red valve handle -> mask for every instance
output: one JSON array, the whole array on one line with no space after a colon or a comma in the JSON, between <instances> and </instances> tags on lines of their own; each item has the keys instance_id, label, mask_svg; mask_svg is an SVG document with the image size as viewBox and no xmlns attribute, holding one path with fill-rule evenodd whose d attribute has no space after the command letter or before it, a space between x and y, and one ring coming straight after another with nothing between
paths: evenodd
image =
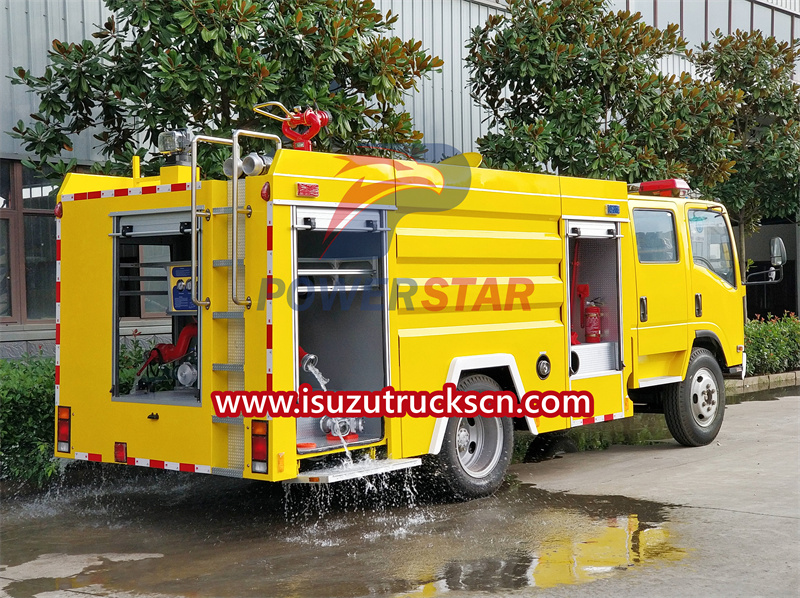
<instances>
[{"instance_id":1,"label":"red valve handle","mask_svg":"<svg viewBox=\"0 0 800 598\"><path fill-rule=\"evenodd\" d=\"M331 119L329 112L322 110L314 110L309 107L306 111L294 113L289 120L284 121L282 127L282 131L286 137L294 141L293 147L296 149L307 151L311 151L311 139L317 135L321 129L329 124ZM300 132L294 129L299 126L303 126L308 127L306 131Z\"/></svg>"}]
</instances>

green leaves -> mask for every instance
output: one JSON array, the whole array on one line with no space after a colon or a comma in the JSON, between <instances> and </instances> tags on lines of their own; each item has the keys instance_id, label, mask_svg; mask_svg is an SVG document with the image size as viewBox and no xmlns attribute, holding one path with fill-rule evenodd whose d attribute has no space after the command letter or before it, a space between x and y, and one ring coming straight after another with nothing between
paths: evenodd
<instances>
[{"instance_id":1,"label":"green leaves","mask_svg":"<svg viewBox=\"0 0 800 598\"><path fill-rule=\"evenodd\" d=\"M536 171L557 169L562 174L633 181L681 176L704 188L726 178L731 167L729 151L737 142L730 135L730 120L737 103L736 93L694 80L688 75L667 78L659 70L660 58L686 50L676 25L660 31L641 22L639 15L626 12L607 13L603 0L511 0L509 16L489 18L485 26L474 30L467 46L473 96L488 111L493 132L478 142L489 163L507 168Z\"/></svg>"},{"instance_id":2,"label":"green leaves","mask_svg":"<svg viewBox=\"0 0 800 598\"><path fill-rule=\"evenodd\" d=\"M53 359L36 356L27 356L20 360L0 360L0 479L9 479L28 482L41 487L58 468L53 455L53 443L55 420L55 393L54 386L55 364Z\"/></svg>"},{"instance_id":3,"label":"green leaves","mask_svg":"<svg viewBox=\"0 0 800 598\"><path fill-rule=\"evenodd\" d=\"M766 319L760 316L745 323L745 348L747 355L747 375L759 375L797 370L800 366L800 321L794 313L786 313L780 318L767 314Z\"/></svg>"},{"instance_id":4,"label":"green leaves","mask_svg":"<svg viewBox=\"0 0 800 598\"><path fill-rule=\"evenodd\" d=\"M417 81L442 67L442 60L429 55L416 40L405 41L389 34L396 16L382 16L370 0L148 0L104 0L114 16L92 38L78 43L54 41L45 73L38 77L18 67L11 82L27 86L41 101L32 124L18 123L11 134L22 141L26 150L40 157L40 163L65 164L59 157L77 135L92 128L106 162L99 167L106 172L130 173L129 159L137 145L154 146L160 131L185 126L198 133L227 135L233 128L251 128L279 133L281 127L251 112L254 104L277 99L289 107L312 105L331 112L334 122L316 139L317 148L329 151L361 151L370 144L415 142L420 136L401 106L406 92L416 87ZM222 154L208 150L200 156L200 165L207 174L221 176Z\"/></svg>"},{"instance_id":5,"label":"green leaves","mask_svg":"<svg viewBox=\"0 0 800 598\"><path fill-rule=\"evenodd\" d=\"M718 32L713 42L706 43L692 57L699 74L706 79L717 81L720 88L735 91L739 99L739 107L732 119L732 128L739 143L730 156L736 165L729 178L714 189L714 193L734 214L744 232L754 231L763 217L779 217L794 216L800 209L800 105L800 85L792 81L792 72L800 54L800 38L792 44L777 41L772 37L765 37L757 31L751 33L738 31L729 37Z\"/></svg>"}]
</instances>

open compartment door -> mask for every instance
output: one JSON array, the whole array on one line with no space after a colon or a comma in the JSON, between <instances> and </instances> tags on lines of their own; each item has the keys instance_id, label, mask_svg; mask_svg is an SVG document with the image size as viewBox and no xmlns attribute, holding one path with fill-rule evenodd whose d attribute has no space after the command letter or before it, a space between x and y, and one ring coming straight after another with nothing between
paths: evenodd
<instances>
[{"instance_id":1,"label":"open compartment door","mask_svg":"<svg viewBox=\"0 0 800 598\"><path fill-rule=\"evenodd\" d=\"M384 210L369 209L347 214L345 219L338 209L323 207L296 207L294 214L296 283L293 288L295 305L297 349L318 356L317 368L329 381L325 386L330 390L376 391L389 384L387 291L386 276L386 226ZM340 448L345 441L349 447L379 442L384 436L384 422L382 417L356 418L305 418L297 418L298 454L311 453ZM297 384L310 384L314 390L321 390L320 381L298 364ZM331 432L332 426L339 426L338 432Z\"/></svg>"},{"instance_id":2,"label":"open compartment door","mask_svg":"<svg viewBox=\"0 0 800 598\"><path fill-rule=\"evenodd\" d=\"M566 225L569 293L569 359L570 389L592 391L595 403L595 417L601 417L622 412L624 395L622 385L621 304L620 239L619 223L611 221L568 221Z\"/></svg>"}]
</instances>

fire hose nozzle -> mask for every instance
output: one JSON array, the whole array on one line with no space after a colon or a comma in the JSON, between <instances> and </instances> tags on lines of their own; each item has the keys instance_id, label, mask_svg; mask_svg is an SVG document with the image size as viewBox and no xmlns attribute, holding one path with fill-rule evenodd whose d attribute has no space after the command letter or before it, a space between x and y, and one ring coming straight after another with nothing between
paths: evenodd
<instances>
[{"instance_id":1,"label":"fire hose nozzle","mask_svg":"<svg viewBox=\"0 0 800 598\"><path fill-rule=\"evenodd\" d=\"M302 369L307 372L311 372L311 368L316 368L318 361L318 357L315 355L306 353L301 359L300 364Z\"/></svg>"},{"instance_id":2,"label":"fire hose nozzle","mask_svg":"<svg viewBox=\"0 0 800 598\"><path fill-rule=\"evenodd\" d=\"M301 347L299 347L299 363L302 370L313 375L316 378L323 390L327 390L327 385L331 379L325 378L317 367L318 359L317 355L308 353Z\"/></svg>"}]
</instances>

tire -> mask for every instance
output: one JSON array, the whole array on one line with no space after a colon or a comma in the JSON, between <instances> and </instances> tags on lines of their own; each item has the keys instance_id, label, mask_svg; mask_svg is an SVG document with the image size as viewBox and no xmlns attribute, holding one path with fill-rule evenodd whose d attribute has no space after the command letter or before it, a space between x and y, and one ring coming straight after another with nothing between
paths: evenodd
<instances>
[{"instance_id":1,"label":"tire","mask_svg":"<svg viewBox=\"0 0 800 598\"><path fill-rule=\"evenodd\" d=\"M706 349L696 348L691 353L686 379L682 382L670 386L664 391L663 406L667 426L674 439L682 445L694 447L707 445L715 439L721 427L725 409L725 387L721 369L713 354Z\"/></svg>"},{"instance_id":2,"label":"tire","mask_svg":"<svg viewBox=\"0 0 800 598\"><path fill-rule=\"evenodd\" d=\"M508 418L493 418L489 417L461 418L454 417L449 420L441 449L435 460L438 477L443 481L449 494L458 499L472 499L491 495L502 485L513 451L513 422ZM462 379L458 386L458 390L480 392L502 390L496 381L486 375L473 375Z\"/></svg>"}]
</instances>

